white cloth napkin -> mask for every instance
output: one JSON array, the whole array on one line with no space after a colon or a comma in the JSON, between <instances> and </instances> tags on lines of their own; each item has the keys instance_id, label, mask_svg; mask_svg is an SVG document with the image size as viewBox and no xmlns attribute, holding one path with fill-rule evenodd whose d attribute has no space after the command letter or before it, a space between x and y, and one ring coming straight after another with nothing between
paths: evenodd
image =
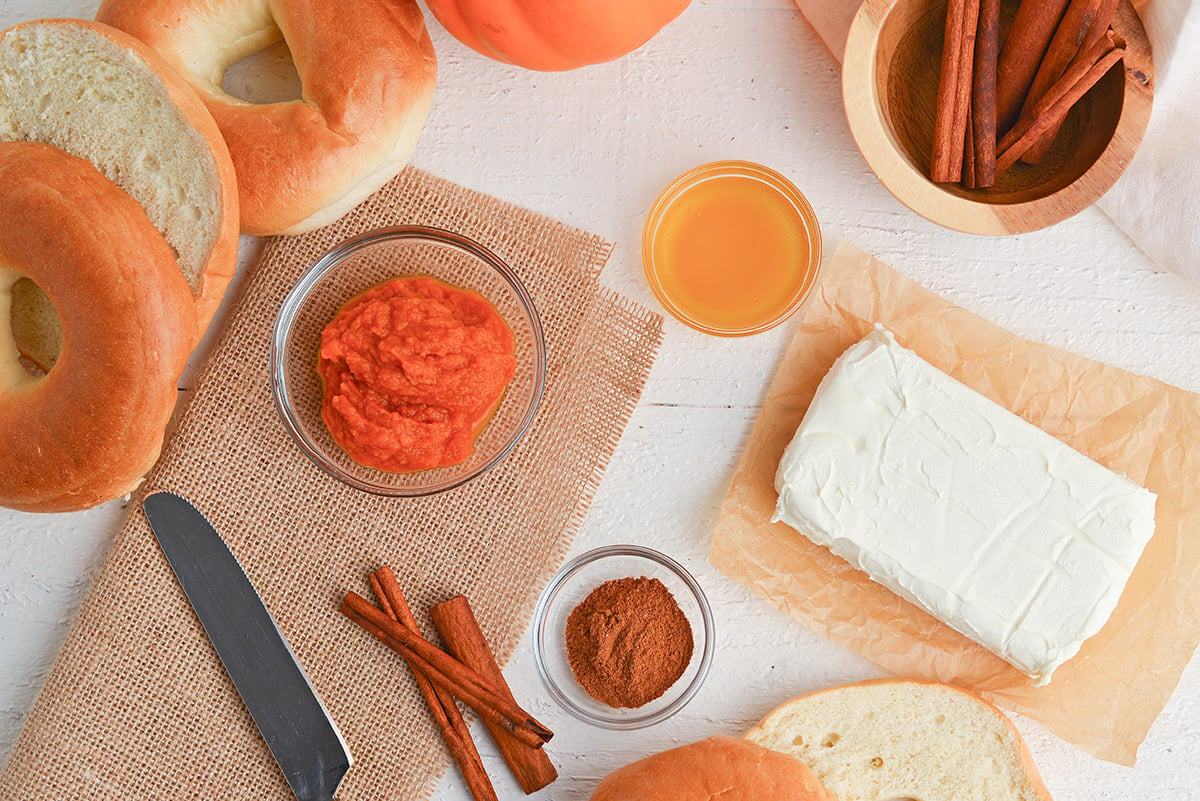
<instances>
[{"instance_id":1,"label":"white cloth napkin","mask_svg":"<svg viewBox=\"0 0 1200 801\"><path fill-rule=\"evenodd\" d=\"M1135 0L1151 43L1155 74L1154 106L1146 135L1135 157L1117 183L1097 204L1150 258L1200 286L1200 3L1189 0ZM844 50L848 29L859 5L853 0L794 0L839 62Z\"/></svg>"}]
</instances>

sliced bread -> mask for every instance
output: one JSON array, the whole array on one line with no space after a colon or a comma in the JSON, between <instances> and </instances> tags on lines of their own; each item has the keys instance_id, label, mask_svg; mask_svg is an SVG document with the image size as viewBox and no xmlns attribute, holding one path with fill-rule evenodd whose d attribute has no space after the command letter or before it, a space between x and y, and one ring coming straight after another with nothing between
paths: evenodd
<instances>
[{"instance_id":1,"label":"sliced bread","mask_svg":"<svg viewBox=\"0 0 1200 801\"><path fill-rule=\"evenodd\" d=\"M744 736L747 740L796 757L810 767L825 787L841 801L889 801L902 798L917 801L1049 801L1050 796L1022 739L1010 720L999 709L972 694L946 684L888 679L836 687L799 697L776 708Z\"/></svg>"},{"instance_id":2,"label":"sliced bread","mask_svg":"<svg viewBox=\"0 0 1200 801\"><path fill-rule=\"evenodd\" d=\"M154 52L126 33L94 22L66 19L25 22L0 33L0 141L34 141L48 144L88 161L141 204L172 250L197 302L198 339L218 306L236 266L238 234L237 193L232 164L216 124L193 90ZM13 310L18 326L24 316L31 331L36 331L47 316L43 296Z\"/></svg>"}]
</instances>

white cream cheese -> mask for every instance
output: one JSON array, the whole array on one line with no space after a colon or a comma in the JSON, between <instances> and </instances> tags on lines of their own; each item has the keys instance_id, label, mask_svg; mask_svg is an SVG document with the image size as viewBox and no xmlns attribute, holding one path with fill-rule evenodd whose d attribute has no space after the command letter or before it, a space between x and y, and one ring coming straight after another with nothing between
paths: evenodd
<instances>
[{"instance_id":1,"label":"white cream cheese","mask_svg":"<svg viewBox=\"0 0 1200 801\"><path fill-rule=\"evenodd\" d=\"M931 366L878 325L873 333L845 351L824 379L780 464L775 483L779 495L775 517L867 573L877 581L995 653L1042 684L1105 624L1154 529L1154 494L1106 468Z\"/></svg>"}]
</instances>

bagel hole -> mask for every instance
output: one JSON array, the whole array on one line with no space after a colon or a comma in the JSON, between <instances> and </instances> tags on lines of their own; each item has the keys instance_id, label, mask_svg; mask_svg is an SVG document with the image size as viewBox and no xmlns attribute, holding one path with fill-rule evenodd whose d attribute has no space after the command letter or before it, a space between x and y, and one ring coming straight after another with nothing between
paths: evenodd
<instances>
[{"instance_id":1,"label":"bagel hole","mask_svg":"<svg viewBox=\"0 0 1200 801\"><path fill-rule=\"evenodd\" d=\"M302 98L302 84L286 42L282 40L248 55L230 65L225 71L222 78L222 88L227 94L244 101L255 104L268 104L294 101Z\"/></svg>"},{"instance_id":2,"label":"bagel hole","mask_svg":"<svg viewBox=\"0 0 1200 801\"><path fill-rule=\"evenodd\" d=\"M13 339L20 354L20 363L29 374L38 377L46 375L56 364L62 348L62 332L59 316L53 304L37 284L27 278L21 278L12 286L11 326Z\"/></svg>"}]
</instances>

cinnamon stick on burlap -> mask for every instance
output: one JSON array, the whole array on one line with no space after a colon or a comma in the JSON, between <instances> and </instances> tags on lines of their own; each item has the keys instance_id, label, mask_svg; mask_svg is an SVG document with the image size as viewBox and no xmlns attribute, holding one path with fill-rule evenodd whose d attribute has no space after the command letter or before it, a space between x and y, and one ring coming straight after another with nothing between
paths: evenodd
<instances>
[{"instance_id":1,"label":"cinnamon stick on burlap","mask_svg":"<svg viewBox=\"0 0 1200 801\"><path fill-rule=\"evenodd\" d=\"M1125 55L1125 41L1110 30L1095 45L1076 59L1062 76L1033 107L1028 114L1023 114L1017 124L1001 140L998 146L997 175L1013 165L1052 126L1061 124L1071 107L1080 99Z\"/></svg>"},{"instance_id":2,"label":"cinnamon stick on burlap","mask_svg":"<svg viewBox=\"0 0 1200 801\"><path fill-rule=\"evenodd\" d=\"M1069 66L1080 54L1090 49L1107 31L1114 15L1119 0L1071 0L1026 98L1022 113L1043 97L1050 86L1064 74ZM1039 164L1044 157L1060 128L1062 124L1051 126L1020 159L1030 164Z\"/></svg>"},{"instance_id":3,"label":"cinnamon stick on burlap","mask_svg":"<svg viewBox=\"0 0 1200 801\"><path fill-rule=\"evenodd\" d=\"M1017 121L1038 69L1067 6L1068 0L1022 0L999 55L997 71L997 123L1000 134L1008 131Z\"/></svg>"},{"instance_id":4,"label":"cinnamon stick on burlap","mask_svg":"<svg viewBox=\"0 0 1200 801\"><path fill-rule=\"evenodd\" d=\"M466 598L461 595L433 607L429 612L434 624L443 641L453 655L490 681L497 692L515 703L515 699L489 646ZM536 792L556 780L557 772L544 749L530 748L512 736L501 727L485 720L484 724L492 735L503 757L526 794Z\"/></svg>"},{"instance_id":5,"label":"cinnamon stick on burlap","mask_svg":"<svg viewBox=\"0 0 1200 801\"><path fill-rule=\"evenodd\" d=\"M949 0L940 73L935 110L935 122L930 174L931 179L938 184L961 181L967 121L969 115L975 36L980 0Z\"/></svg>"},{"instance_id":6,"label":"cinnamon stick on burlap","mask_svg":"<svg viewBox=\"0 0 1200 801\"><path fill-rule=\"evenodd\" d=\"M349 592L344 598L339 610L342 614L406 659L411 659L430 680L470 706L484 719L494 721L530 747L539 747L554 736L551 731L514 703L496 694L488 682L477 673L394 620L357 593Z\"/></svg>"},{"instance_id":7,"label":"cinnamon stick on burlap","mask_svg":"<svg viewBox=\"0 0 1200 801\"><path fill-rule=\"evenodd\" d=\"M452 696L447 692L436 687L412 661L406 660L411 668L418 687L443 735L452 756L457 764L474 801L499 801L484 767L467 725ZM369 575L369 581L382 609L389 617L413 631L419 633L415 618L390 567L384 566Z\"/></svg>"}]
</instances>

